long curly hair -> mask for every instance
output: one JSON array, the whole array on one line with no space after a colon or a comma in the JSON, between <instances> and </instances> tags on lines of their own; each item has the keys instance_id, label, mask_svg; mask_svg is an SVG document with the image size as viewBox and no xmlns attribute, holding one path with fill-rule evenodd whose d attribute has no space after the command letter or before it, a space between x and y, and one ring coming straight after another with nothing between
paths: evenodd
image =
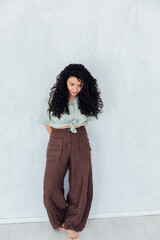
<instances>
[{"instance_id":1,"label":"long curly hair","mask_svg":"<svg viewBox=\"0 0 160 240\"><path fill-rule=\"evenodd\" d=\"M81 114L83 114L88 117L91 116L97 117L95 118L98 119L97 115L102 112L103 104L102 99L101 101L100 95L101 91L98 88L97 80L93 77L89 71L81 64L70 64L64 68L56 78L56 82L50 90L48 104L49 104L49 108L47 110L51 120L51 115L50 117L51 111L53 116L60 118L62 113L63 114L65 113L69 114L68 104L69 100L69 91L67 87L67 79L71 76L73 76L80 80L82 85L83 82L83 86L80 92L77 94L78 98L78 106L80 110Z\"/></svg>"}]
</instances>

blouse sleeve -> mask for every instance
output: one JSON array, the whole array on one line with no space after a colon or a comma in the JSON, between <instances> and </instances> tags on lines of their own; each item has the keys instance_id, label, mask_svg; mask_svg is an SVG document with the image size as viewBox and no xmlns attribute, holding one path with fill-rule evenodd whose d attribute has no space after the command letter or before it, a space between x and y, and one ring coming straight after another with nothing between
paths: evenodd
<instances>
[{"instance_id":1,"label":"blouse sleeve","mask_svg":"<svg viewBox=\"0 0 160 240\"><path fill-rule=\"evenodd\" d=\"M96 117L92 116L87 117L87 120L85 121L91 121L96 120Z\"/></svg>"},{"instance_id":2,"label":"blouse sleeve","mask_svg":"<svg viewBox=\"0 0 160 240\"><path fill-rule=\"evenodd\" d=\"M49 125L50 120L49 117L49 113L47 111L48 107L49 109L48 101L48 97L44 97L42 105L40 114L38 119L38 123L42 125Z\"/></svg>"}]
</instances>

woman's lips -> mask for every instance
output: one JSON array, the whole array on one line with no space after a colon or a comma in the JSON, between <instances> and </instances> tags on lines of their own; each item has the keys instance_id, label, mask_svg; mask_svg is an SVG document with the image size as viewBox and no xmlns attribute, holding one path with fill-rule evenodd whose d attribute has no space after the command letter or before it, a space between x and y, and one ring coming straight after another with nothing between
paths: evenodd
<instances>
[{"instance_id":1,"label":"woman's lips","mask_svg":"<svg viewBox=\"0 0 160 240\"><path fill-rule=\"evenodd\" d=\"M77 92L72 92L73 94L77 94Z\"/></svg>"}]
</instances>

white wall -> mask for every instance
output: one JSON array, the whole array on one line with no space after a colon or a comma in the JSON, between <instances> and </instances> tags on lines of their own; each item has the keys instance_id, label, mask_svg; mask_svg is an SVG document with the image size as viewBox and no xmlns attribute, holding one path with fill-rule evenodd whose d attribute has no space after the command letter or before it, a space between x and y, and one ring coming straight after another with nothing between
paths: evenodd
<instances>
[{"instance_id":1,"label":"white wall","mask_svg":"<svg viewBox=\"0 0 160 240\"><path fill-rule=\"evenodd\" d=\"M38 121L38 117L42 108L44 97L55 82L55 78L65 66L71 63L83 63L97 79L104 104L103 114L99 115L99 120L88 124L87 129L92 148L92 159L94 190L94 196L90 215L94 217L98 214L117 214L121 213L160 210L160 154L159 150L160 142L160 69L159 65L160 59L160 34L159 30L160 22L160 6L159 1L140 0L136 1L126 0L76 1L72 0L64 1L17 0L13 1L1 1L0 6L0 70L1 82L0 93L1 99L0 103L1 111L0 121L1 125L0 133L1 137L0 168L0 216L1 222L17 218L32 218L47 217L43 202L43 192L42 187L45 164L45 154L49 136L46 130ZM67 178L66 174L65 183L67 187Z\"/></svg>"}]
</instances>

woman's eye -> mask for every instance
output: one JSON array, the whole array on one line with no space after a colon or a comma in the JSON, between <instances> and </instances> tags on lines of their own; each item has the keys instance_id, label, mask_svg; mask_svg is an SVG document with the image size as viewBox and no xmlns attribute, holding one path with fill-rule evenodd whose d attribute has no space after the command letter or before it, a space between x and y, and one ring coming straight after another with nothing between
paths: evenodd
<instances>
[{"instance_id":1,"label":"woman's eye","mask_svg":"<svg viewBox=\"0 0 160 240\"><path fill-rule=\"evenodd\" d=\"M81 88L83 86L77 86ZM69 86L75 86L73 85L69 84L71 85Z\"/></svg>"}]
</instances>

